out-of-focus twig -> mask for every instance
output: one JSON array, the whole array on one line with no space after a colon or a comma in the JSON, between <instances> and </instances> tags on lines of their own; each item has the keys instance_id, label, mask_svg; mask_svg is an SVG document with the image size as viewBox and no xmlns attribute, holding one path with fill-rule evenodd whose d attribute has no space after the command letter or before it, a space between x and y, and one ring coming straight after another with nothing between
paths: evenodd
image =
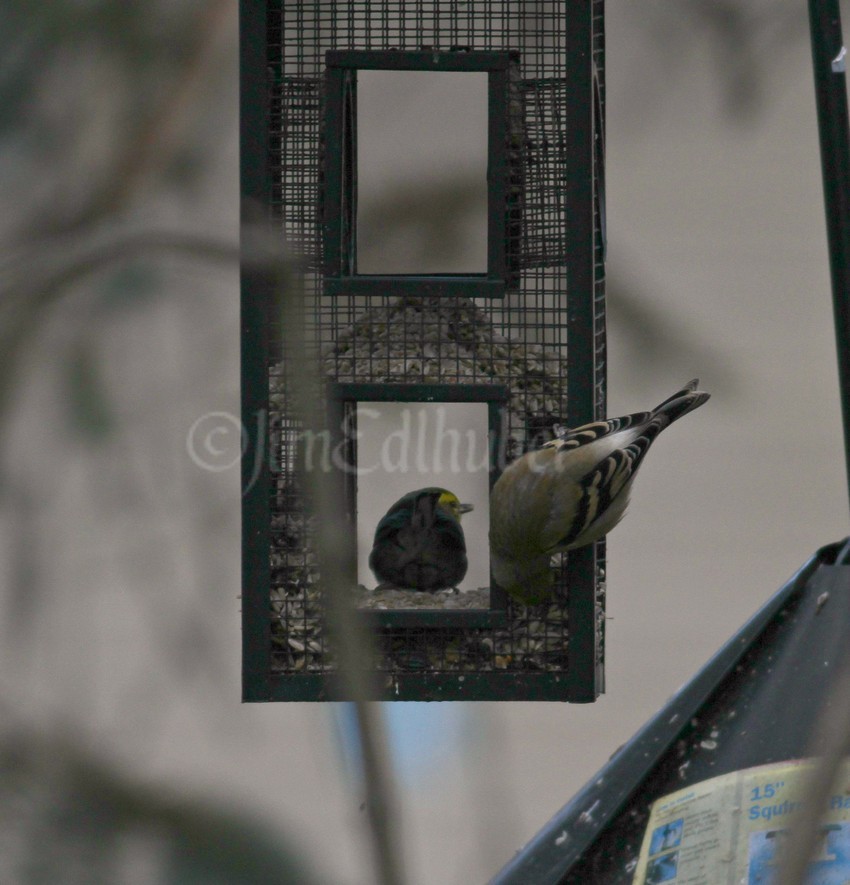
<instances>
[{"instance_id":1,"label":"out-of-focus twig","mask_svg":"<svg viewBox=\"0 0 850 885\"><path fill-rule=\"evenodd\" d=\"M123 146L102 184L93 190L88 200L68 216L54 206L51 218L41 218L35 227L23 231L21 239L25 242L44 233L77 231L96 224L114 213L127 207L143 187L172 160L176 149L186 143L181 134L193 116L191 109L209 72L217 50L236 18L237 6L235 0L209 0L186 29L192 38L169 88L132 137L125 138Z\"/></svg>"},{"instance_id":2,"label":"out-of-focus twig","mask_svg":"<svg viewBox=\"0 0 850 885\"><path fill-rule=\"evenodd\" d=\"M144 881L239 882L248 885L314 885L321 880L287 838L235 807L186 790L128 775L103 756L84 748L84 742L70 730L60 730L49 736L41 729L4 720L4 727L0 737L0 802L4 815L4 850L0 856L0 879L5 882L63 881L68 882ZM139 846L128 853L127 845Z\"/></svg>"},{"instance_id":3,"label":"out-of-focus twig","mask_svg":"<svg viewBox=\"0 0 850 885\"><path fill-rule=\"evenodd\" d=\"M682 0L675 4L643 4L635 20L637 26L654 31L653 44L689 47L665 59L665 76L669 80L670 64L693 64L693 45L698 40L705 44L714 67L712 81L718 89L725 119L740 124L751 124L764 109L770 96L768 82L778 53L782 53L805 35L805 16L802 4L786 0Z\"/></svg>"},{"instance_id":4,"label":"out-of-focus twig","mask_svg":"<svg viewBox=\"0 0 850 885\"><path fill-rule=\"evenodd\" d=\"M828 806L829 797L842 763L850 754L850 667L845 667L831 694L831 703L824 709L818 729L824 751L813 771L801 804L801 809L788 838L783 845L777 885L799 885L806 880L805 874L816 847L823 812Z\"/></svg>"},{"instance_id":5,"label":"out-of-focus twig","mask_svg":"<svg viewBox=\"0 0 850 885\"><path fill-rule=\"evenodd\" d=\"M340 538L349 530L342 517L333 475L320 467L307 476L317 527L316 535L328 635L337 666L335 675L341 697L352 700L355 707L366 794L366 807L370 828L377 881L382 885L402 885L404 880L398 807L390 765L390 757L379 705L373 700L378 694L373 638L347 590L347 570ZM315 355L310 353L305 340L304 299L299 278L291 263L282 258L278 247L270 255L267 266L273 270L270 290L277 299L282 321L284 351L289 365L303 369L291 371L293 398L292 409L308 428L321 428L326 421L321 410L320 377ZM250 244L253 240L248 236L242 241Z\"/></svg>"},{"instance_id":6,"label":"out-of-focus twig","mask_svg":"<svg viewBox=\"0 0 850 885\"><path fill-rule=\"evenodd\" d=\"M152 253L169 253L197 260L223 262L236 266L240 251L236 244L203 236L176 232L155 231L123 235L106 241L92 243L88 236L77 238L59 238L51 242L49 249L27 250L0 266L0 278L4 294L0 312L0 429L5 425L4 420L17 379L17 368L23 355L32 343L45 318L45 313L70 292L73 284L117 262Z\"/></svg>"},{"instance_id":7,"label":"out-of-focus twig","mask_svg":"<svg viewBox=\"0 0 850 885\"><path fill-rule=\"evenodd\" d=\"M785 843L778 867L779 873L777 885L797 885L805 881L806 870L815 850L824 809L828 808L828 800L842 764L850 754L850 658L835 680L833 689L823 710L811 741L811 754L818 754L819 760L812 774L795 823ZM850 540L843 545L836 559L836 567L850 567Z\"/></svg>"},{"instance_id":8,"label":"out-of-focus twig","mask_svg":"<svg viewBox=\"0 0 850 885\"><path fill-rule=\"evenodd\" d=\"M700 374L711 377L713 389L723 388L733 392L739 380L726 362L719 358L716 349L707 341L701 339L697 331L666 308L662 308L657 299L650 294L650 285L642 276L642 270L629 260L627 271L621 271L622 261L613 258L606 271L608 298L608 318L612 326L622 327L624 344L628 349L628 361L631 366L643 363L646 370L655 367L668 369L668 363L684 363L699 367Z\"/></svg>"}]
</instances>

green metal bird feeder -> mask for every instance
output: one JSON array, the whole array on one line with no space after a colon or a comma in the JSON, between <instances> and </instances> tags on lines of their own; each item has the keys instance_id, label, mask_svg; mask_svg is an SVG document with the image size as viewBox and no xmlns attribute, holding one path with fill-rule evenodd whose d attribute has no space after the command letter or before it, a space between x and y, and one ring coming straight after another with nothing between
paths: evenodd
<instances>
[{"instance_id":1,"label":"green metal bird feeder","mask_svg":"<svg viewBox=\"0 0 850 885\"><path fill-rule=\"evenodd\" d=\"M551 437L554 424L579 425L605 416L604 187L604 2L467 2L431 0L241 0L241 180L245 253L242 278L243 547L243 697L248 701L341 699L337 657L326 628L327 593L316 534L327 513L317 509L312 480L320 472L330 476L342 589L374 639L374 698L400 700L549 700L592 702L604 688L604 545L600 542L561 557L552 603L528 608L509 599L489 578L489 491L506 463ZM434 591L379 583L369 568L369 551L380 518L405 492L441 486L473 508L461 518L469 564L461 581ZM254 248L259 234L280 248L283 263Z\"/></svg>"}]
</instances>

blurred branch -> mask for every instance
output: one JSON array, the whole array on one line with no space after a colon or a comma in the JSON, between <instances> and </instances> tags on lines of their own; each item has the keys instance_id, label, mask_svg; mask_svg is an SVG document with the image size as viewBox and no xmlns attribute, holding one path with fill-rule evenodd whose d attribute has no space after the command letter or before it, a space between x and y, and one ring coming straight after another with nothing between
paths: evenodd
<instances>
[{"instance_id":1,"label":"blurred branch","mask_svg":"<svg viewBox=\"0 0 850 885\"><path fill-rule=\"evenodd\" d=\"M620 324L623 329L624 342L629 349L629 364L636 366L642 363L648 368L659 365L663 356L665 363L676 362L688 363L694 372L711 377L713 386L733 391L739 381L728 363L709 342L701 340L694 327L657 304L657 297L650 294L648 286L630 261L627 272L621 273L619 269L620 263L611 259L606 270L609 322L613 325Z\"/></svg>"},{"instance_id":2,"label":"blurred branch","mask_svg":"<svg viewBox=\"0 0 850 885\"><path fill-rule=\"evenodd\" d=\"M192 40L174 84L145 123L135 139L128 143L124 155L118 158L110 178L100 192L96 194L84 215L77 221L81 223L92 217L96 219L115 211L128 203L137 192L144 181L163 169L173 155L181 130L191 116L193 101L211 64L217 46L228 29L236 19L237 7L235 0L210 0L200 11L189 30Z\"/></svg>"},{"instance_id":3,"label":"blurred branch","mask_svg":"<svg viewBox=\"0 0 850 885\"><path fill-rule=\"evenodd\" d=\"M378 879L384 885L401 885L403 878L398 836L398 816L388 765L389 755L378 704L367 700L376 695L371 649L372 638L354 608L350 595L344 591L344 568L336 541L345 528L341 525L330 477L316 473L314 493L319 516L319 543L327 603L328 628L338 660L340 685L344 696L355 699L367 800ZM73 284L107 266L147 253L170 253L193 259L237 264L241 251L236 245L199 236L158 231L123 235L105 242L90 244L87 237L51 238L52 249L38 248L52 257L49 262L38 261L33 249L6 262L0 273L12 280L4 307L9 321L0 343L0 420L7 409L16 377L15 366L34 335L45 311L54 307L70 291ZM285 318L288 352L297 365L309 365L303 337L302 299L295 274L279 256L280 241L264 230L245 230L246 249L241 253L251 271L272 276ZM320 400L311 386L319 379L299 375L296 396L309 426L319 426L323 417L315 411Z\"/></svg>"},{"instance_id":4,"label":"blurred branch","mask_svg":"<svg viewBox=\"0 0 850 885\"><path fill-rule=\"evenodd\" d=\"M94 225L128 205L144 184L166 167L180 144L181 131L192 117L193 104L215 57L216 49L236 20L237 6L235 0L209 0L185 28L190 37L188 48L181 54L181 64L160 101L132 136L123 138L123 148L115 160L104 182L94 190L85 204L66 216L51 205L51 216L22 231L21 240L26 241L46 233L72 232Z\"/></svg>"},{"instance_id":5,"label":"blurred branch","mask_svg":"<svg viewBox=\"0 0 850 885\"><path fill-rule=\"evenodd\" d=\"M6 882L105 882L137 880L141 873L143 881L226 883L239 882L248 885L311 885L319 881L279 836L231 809L224 809L198 797L176 798L160 785L146 784L127 778L68 739L48 739L20 729L0 738L0 818L3 822L4 850L0 862L0 877Z\"/></svg>"},{"instance_id":6,"label":"blurred branch","mask_svg":"<svg viewBox=\"0 0 850 885\"><path fill-rule=\"evenodd\" d=\"M435 257L448 262L462 256L468 244L465 227L477 215L482 219L486 212L486 193L471 174L457 174L449 178L445 177L394 186L391 191L369 200L359 211L358 230L363 241L358 247L363 250L360 260L373 261L375 255L385 256L396 238L402 242L416 242L417 253L413 258L414 262Z\"/></svg>"},{"instance_id":7,"label":"blurred branch","mask_svg":"<svg viewBox=\"0 0 850 885\"><path fill-rule=\"evenodd\" d=\"M785 842L778 867L777 885L797 885L808 880L806 873L816 848L824 812L829 808L830 794L838 778L841 766L850 758L850 658L834 680L834 685L820 714L809 748L808 756L818 755L819 759L800 804L800 810ZM835 567L850 569L850 541L846 541L836 559ZM829 604L828 593L818 600L819 606Z\"/></svg>"},{"instance_id":8,"label":"blurred branch","mask_svg":"<svg viewBox=\"0 0 850 885\"><path fill-rule=\"evenodd\" d=\"M240 251L236 244L216 240L200 235L166 232L145 232L124 235L110 241L90 244L90 236L51 238L0 266L0 275L5 293L0 315L3 319L0 337L0 429L4 425L22 356L31 345L48 311L55 307L63 297L67 296L75 283L113 264L146 254L169 253L190 259L238 265Z\"/></svg>"},{"instance_id":9,"label":"blurred branch","mask_svg":"<svg viewBox=\"0 0 850 885\"><path fill-rule=\"evenodd\" d=\"M778 864L778 874L777 885L797 885L808 880L806 874L807 868L814 854L819 836L824 811L829 808L829 798L842 764L850 755L850 667L846 667L835 682L830 701L825 707L818 722L819 746L824 748L820 758L812 773L807 789L801 801L798 816L783 847L782 859Z\"/></svg>"},{"instance_id":10,"label":"blurred branch","mask_svg":"<svg viewBox=\"0 0 850 885\"><path fill-rule=\"evenodd\" d=\"M347 589L347 568L340 539L350 530L343 519L333 475L328 471L316 468L308 477L316 517L317 541L327 628L337 667L334 675L342 698L354 701L366 793L366 808L369 821L377 880L382 885L402 885L404 878L399 831L400 816L390 764L390 756L379 704L372 700L381 691L374 665L374 638L354 604L353 596ZM273 276L272 290L277 297L282 316L285 352L290 365L303 367L304 371L292 371L291 378L294 395L293 413L299 415L306 427L319 428L324 426L319 370L305 343L304 297L298 276L290 263L280 256L279 245L273 243L267 269L259 271L268 280L270 268Z\"/></svg>"},{"instance_id":11,"label":"blurred branch","mask_svg":"<svg viewBox=\"0 0 850 885\"><path fill-rule=\"evenodd\" d=\"M4 286L9 294L32 298L32 293L44 288L68 286L108 264L143 254L170 251L187 257L220 262L238 262L239 248L237 244L212 239L202 234L190 234L180 231L152 231L122 234L106 242L96 242L95 232L91 231L79 237L58 237L42 240L26 250L23 254L0 263L0 279L6 275L12 276L12 281ZM58 269L45 273L45 263ZM38 280L39 273L45 274L46 279ZM23 293L15 292L16 285Z\"/></svg>"},{"instance_id":12,"label":"blurred branch","mask_svg":"<svg viewBox=\"0 0 850 885\"><path fill-rule=\"evenodd\" d=\"M763 107L769 92L769 80L774 66L781 62L778 53L786 54L790 46L806 38L806 23L804 5L790 0L682 0L674 4L663 2L643 4L632 20L636 26L649 29L653 47L663 54L663 79L659 79L659 89L668 89L675 66L694 64L694 47L701 41L707 45L722 103L722 109L728 120L744 123L752 122Z\"/></svg>"}]
</instances>

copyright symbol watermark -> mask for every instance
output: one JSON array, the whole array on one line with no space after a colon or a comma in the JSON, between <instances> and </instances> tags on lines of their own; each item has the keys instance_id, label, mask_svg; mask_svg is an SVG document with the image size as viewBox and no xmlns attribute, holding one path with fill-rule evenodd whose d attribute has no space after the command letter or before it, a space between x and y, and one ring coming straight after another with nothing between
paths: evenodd
<instances>
[{"instance_id":1,"label":"copyright symbol watermark","mask_svg":"<svg viewBox=\"0 0 850 885\"><path fill-rule=\"evenodd\" d=\"M248 436L241 422L236 416L224 411L216 411L207 413L196 419L189 429L186 438L186 449L191 459L198 467L213 472L223 472L235 466L243 456L248 446Z\"/></svg>"}]
</instances>

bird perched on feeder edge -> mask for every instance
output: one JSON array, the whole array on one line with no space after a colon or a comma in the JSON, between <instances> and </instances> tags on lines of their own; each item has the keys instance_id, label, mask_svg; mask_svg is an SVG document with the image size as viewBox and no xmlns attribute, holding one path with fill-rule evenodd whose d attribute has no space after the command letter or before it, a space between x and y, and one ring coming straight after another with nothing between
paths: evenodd
<instances>
[{"instance_id":1,"label":"bird perched on feeder edge","mask_svg":"<svg viewBox=\"0 0 850 885\"><path fill-rule=\"evenodd\" d=\"M393 504L377 525L369 561L370 568L381 583L379 589L391 588L433 591L457 587L466 575L468 564L464 534L460 524L462 514L472 510L474 505L461 503L455 494L443 488L429 487L409 492Z\"/></svg>"},{"instance_id":2,"label":"bird perched on feeder edge","mask_svg":"<svg viewBox=\"0 0 850 885\"><path fill-rule=\"evenodd\" d=\"M511 462L495 483L490 497L490 531L491 565L494 581L524 604L540 604L550 598L553 578L550 562L552 555L592 543L607 534L624 515L635 475L653 441L669 424L708 401L709 394L697 390L697 378L652 410L592 423L570 430L556 427L557 438Z\"/></svg>"}]
</instances>

